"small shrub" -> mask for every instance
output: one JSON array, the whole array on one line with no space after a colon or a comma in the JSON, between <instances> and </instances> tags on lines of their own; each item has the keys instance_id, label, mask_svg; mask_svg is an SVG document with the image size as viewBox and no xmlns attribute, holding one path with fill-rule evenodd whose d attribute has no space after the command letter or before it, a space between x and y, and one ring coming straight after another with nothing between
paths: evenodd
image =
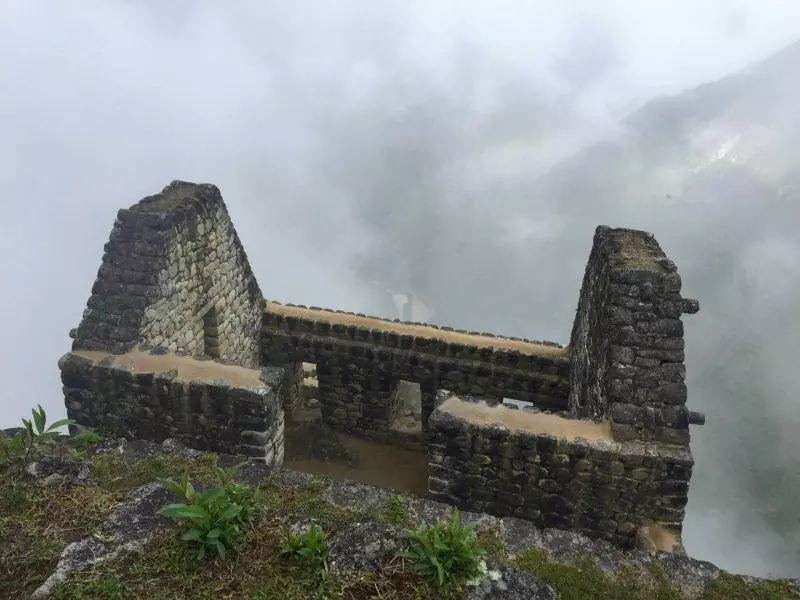
<instances>
[{"instance_id":1,"label":"small shrub","mask_svg":"<svg viewBox=\"0 0 800 600\"><path fill-rule=\"evenodd\" d=\"M318 581L327 579L327 566L328 550L326 534L317 523L311 523L305 531L299 534L289 533L281 542L280 550L283 555L291 558L299 564L301 568L312 580Z\"/></svg>"},{"instance_id":2,"label":"small shrub","mask_svg":"<svg viewBox=\"0 0 800 600\"><path fill-rule=\"evenodd\" d=\"M411 549L398 555L409 560L413 568L423 579L433 583L440 589L448 588L460 591L464 585L476 584L485 574L486 568L482 558L486 553L484 548L478 543L473 524L463 524L458 510L453 510L447 522L440 522L433 525L424 525L414 531L405 532L411 542Z\"/></svg>"},{"instance_id":3,"label":"small shrub","mask_svg":"<svg viewBox=\"0 0 800 600\"><path fill-rule=\"evenodd\" d=\"M186 469L180 482L169 479L162 481L163 485L182 499L185 503L170 504L160 509L159 513L166 516L188 520L192 525L182 537L183 540L198 545L197 555L198 559L203 559L208 551L216 552L219 557L224 559L228 553L244 536L243 527L255 516L258 491L244 484L235 483L233 479L236 473L245 463L241 463L226 471L215 467L221 486L212 488L202 493L196 493L193 486L188 480L188 473Z\"/></svg>"},{"instance_id":4,"label":"small shrub","mask_svg":"<svg viewBox=\"0 0 800 600\"><path fill-rule=\"evenodd\" d=\"M42 406L38 404L38 409L31 409L32 420L22 419L24 429L10 437L0 436L0 467L6 467L35 458L56 441L60 435L57 429L65 425L69 425L75 422L70 419L60 419L46 428L46 414Z\"/></svg>"}]
</instances>

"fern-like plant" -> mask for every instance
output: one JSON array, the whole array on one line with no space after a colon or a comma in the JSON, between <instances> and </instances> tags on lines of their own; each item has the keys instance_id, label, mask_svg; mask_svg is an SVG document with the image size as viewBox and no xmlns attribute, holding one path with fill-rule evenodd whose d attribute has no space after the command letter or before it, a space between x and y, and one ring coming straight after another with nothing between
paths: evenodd
<instances>
[{"instance_id":1,"label":"fern-like plant","mask_svg":"<svg viewBox=\"0 0 800 600\"><path fill-rule=\"evenodd\" d=\"M408 559L416 572L424 579L435 584L440 589L448 588L460 591L467 583L476 583L485 572L485 565L482 559L486 552L479 544L472 523L462 523L459 511L454 509L447 521L423 526L413 531L407 531L406 535L412 543L408 551L399 553L398 556Z\"/></svg>"},{"instance_id":2,"label":"fern-like plant","mask_svg":"<svg viewBox=\"0 0 800 600\"><path fill-rule=\"evenodd\" d=\"M322 528L316 523L311 523L304 532L296 534L290 532L281 542L280 550L283 555L291 558L298 564L313 583L327 579L327 568L328 550L326 534Z\"/></svg>"},{"instance_id":3,"label":"fern-like plant","mask_svg":"<svg viewBox=\"0 0 800 600\"><path fill-rule=\"evenodd\" d=\"M223 560L227 554L244 536L244 528L257 512L258 490L254 490L248 485L234 482L233 478L244 462L226 471L215 466L215 472L221 485L198 494L188 479L188 472L185 468L181 481L166 479L161 483L181 499L183 503L170 504L159 510L159 514L188 521L190 524L182 539L197 546L197 559L204 559L208 551L215 552Z\"/></svg>"},{"instance_id":4,"label":"fern-like plant","mask_svg":"<svg viewBox=\"0 0 800 600\"><path fill-rule=\"evenodd\" d=\"M46 427L46 414L41 405L37 405L38 409L31 409L32 416L31 420L23 418L23 430L10 437L0 436L0 467L8 466L38 457L45 449L56 441L60 434L57 429L65 425L74 424L74 419L61 419Z\"/></svg>"}]
</instances>

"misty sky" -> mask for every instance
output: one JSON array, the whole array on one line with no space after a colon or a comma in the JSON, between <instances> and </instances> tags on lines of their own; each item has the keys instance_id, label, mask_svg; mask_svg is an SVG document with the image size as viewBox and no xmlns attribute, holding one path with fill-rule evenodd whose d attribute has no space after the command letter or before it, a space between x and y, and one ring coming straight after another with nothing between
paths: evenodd
<instances>
[{"instance_id":1,"label":"misty sky","mask_svg":"<svg viewBox=\"0 0 800 600\"><path fill-rule=\"evenodd\" d=\"M709 425L692 430L700 477L693 480L685 536L689 553L741 572L799 574L797 536L788 555L785 539L761 524L745 534L732 525L748 518L747 504L758 498L724 487L735 469L745 469L760 451L758 439L742 439L740 454L730 454L732 439L744 431L733 417L713 413L717 396L743 397L742 386L720 387L710 374L735 361L737 375L754 368L769 373L770 390L762 411L775 422L798 423L795 393L800 385L785 344L774 345L797 306L797 251L786 230L796 232L796 214L780 200L742 256L730 258L736 282L708 268L707 255L732 241L717 224L723 222L746 238L754 221L759 191L754 189L751 204L732 207L715 200L674 211L667 194L617 202L590 188L574 197L552 177L544 194L535 182L582 147L623 132L622 119L651 98L679 92L730 74L800 39L800 4L794 0L630 2L605 0L562 2L332 2L92 1L74 3L0 0L0 190L5 232L0 238L0 304L5 315L1 363L5 392L0 426L11 426L37 402L55 417L64 413L56 362L69 347L68 331L79 323L116 212L178 179L218 184L267 298L396 317L382 290L425 292L436 323L567 342L593 230L600 223L652 230L684 274L684 294L701 300L701 313L686 318L690 405L708 412ZM756 306L763 306L748 349L718 340ZM797 443L779 448L797 466ZM746 502L721 506L721 498L741 493ZM750 284L729 304L731 285Z\"/></svg>"}]
</instances>

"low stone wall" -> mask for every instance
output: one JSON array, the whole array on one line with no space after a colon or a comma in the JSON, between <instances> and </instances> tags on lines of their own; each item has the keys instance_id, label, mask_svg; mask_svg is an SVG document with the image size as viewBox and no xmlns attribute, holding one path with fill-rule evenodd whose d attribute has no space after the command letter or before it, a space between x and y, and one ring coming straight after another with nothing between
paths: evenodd
<instances>
[{"instance_id":1,"label":"low stone wall","mask_svg":"<svg viewBox=\"0 0 800 600\"><path fill-rule=\"evenodd\" d=\"M570 360L566 348L553 342L528 340L523 338L497 336L489 333L472 332L429 324L394 321L356 313L301 306L270 301L266 307L264 322L267 329L275 329L298 335L305 334L347 342L360 342L383 348L408 351L459 361L479 362L513 370L548 374L568 378L570 371Z\"/></svg>"},{"instance_id":2,"label":"low stone wall","mask_svg":"<svg viewBox=\"0 0 800 600\"><path fill-rule=\"evenodd\" d=\"M489 397L491 402L498 403L505 396L534 403L541 408L557 411L566 410L569 387L567 377L561 372L568 363L563 357L558 364L552 359L542 356L541 370L535 371L530 361L524 370L496 364L421 353L415 350L379 346L367 335L365 340L315 335L307 330L325 329L319 322L290 324L283 316L268 312L264 316L265 321L262 342L264 364L289 366L304 362L316 364L318 385L316 397L319 401L326 424L337 429L376 439L389 439L396 391L402 380L420 384L421 400L421 419L424 431L433 406L436 389L447 388Z\"/></svg>"},{"instance_id":3,"label":"low stone wall","mask_svg":"<svg viewBox=\"0 0 800 600\"><path fill-rule=\"evenodd\" d=\"M254 370L181 356L153 354L137 351L118 356L96 351L76 351L64 355L59 362L68 417L75 420L79 427L93 427L104 435L157 441L174 438L195 449L246 455L273 465L282 465L284 452L283 434L284 415L280 400L280 387L283 376L283 369L272 367Z\"/></svg>"},{"instance_id":4,"label":"low stone wall","mask_svg":"<svg viewBox=\"0 0 800 600\"><path fill-rule=\"evenodd\" d=\"M630 548L640 528L654 523L680 533L693 465L692 455L686 448L655 443L616 442L611 439L608 423L574 422L551 414L545 418L500 406L488 411L486 405L477 399L460 399L449 392L440 392L429 425L429 492L431 497L467 510L482 511L500 517L513 516L531 521L538 526L574 530ZM465 416L459 404L475 402L479 417ZM567 433L572 428L591 439ZM548 429L561 432L554 436Z\"/></svg>"},{"instance_id":5,"label":"low stone wall","mask_svg":"<svg viewBox=\"0 0 800 600\"><path fill-rule=\"evenodd\" d=\"M597 419L607 417L611 419L614 438L618 440L654 440L683 445L689 445L689 423L702 424L705 416L686 409L687 391L685 381L684 348L682 314L699 311L698 301L681 297L681 279L673 262L668 259L652 235L643 231L602 227L597 228L581 291L570 343L571 370L569 403L571 414Z\"/></svg>"}]
</instances>

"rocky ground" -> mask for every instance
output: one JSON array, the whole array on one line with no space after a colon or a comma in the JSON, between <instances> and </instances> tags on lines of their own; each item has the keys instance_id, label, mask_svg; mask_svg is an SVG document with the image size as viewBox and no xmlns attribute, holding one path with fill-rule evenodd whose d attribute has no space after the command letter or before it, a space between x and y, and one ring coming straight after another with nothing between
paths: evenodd
<instances>
[{"instance_id":1,"label":"rocky ground","mask_svg":"<svg viewBox=\"0 0 800 600\"><path fill-rule=\"evenodd\" d=\"M176 523L157 514L158 508L177 500L158 481L187 469L193 482L212 482L211 465L231 466L237 458L192 451L171 440L158 444L142 441L107 440L71 456L67 452L68 442L64 440L54 452L15 470L5 469L0 482L0 598L252 598L256 599L345 598L432 598L449 596L424 583L396 553L408 546L405 529L448 517L450 506L366 485L283 470L271 472L262 464L252 461L239 473L238 480L260 486L263 509L242 546L224 560L212 558L199 561L189 554ZM487 548L488 573L483 582L460 595L461 599L496 599L616 598L634 600L650 598L761 599L800 598L797 581L765 581L728 575L712 564L677 555L639 551L624 552L606 543L559 530L538 530L526 521L463 512L464 519L474 523L481 543ZM309 582L277 549L285 533L317 522L328 535L328 577L323 584Z\"/></svg>"}]
</instances>

